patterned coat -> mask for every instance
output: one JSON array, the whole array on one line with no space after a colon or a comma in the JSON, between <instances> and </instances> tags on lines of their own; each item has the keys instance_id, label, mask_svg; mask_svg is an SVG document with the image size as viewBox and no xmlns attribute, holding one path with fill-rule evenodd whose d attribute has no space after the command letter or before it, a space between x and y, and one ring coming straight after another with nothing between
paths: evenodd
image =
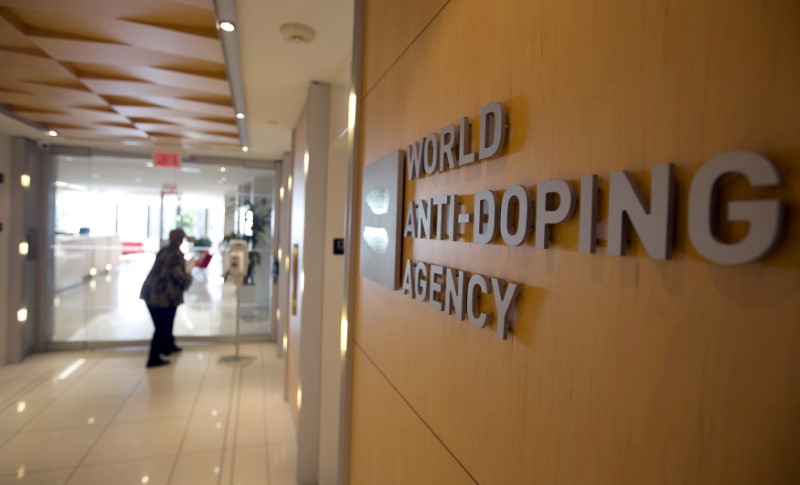
<instances>
[{"instance_id":1,"label":"patterned coat","mask_svg":"<svg viewBox=\"0 0 800 485\"><path fill-rule=\"evenodd\" d=\"M145 280L140 293L140 298L144 300L148 306L161 307L176 307L184 302L183 295L184 291L188 289L192 281L192 276L186 271L184 256L179 248L170 245L161 249L158 253L153 267Z\"/></svg>"}]
</instances>

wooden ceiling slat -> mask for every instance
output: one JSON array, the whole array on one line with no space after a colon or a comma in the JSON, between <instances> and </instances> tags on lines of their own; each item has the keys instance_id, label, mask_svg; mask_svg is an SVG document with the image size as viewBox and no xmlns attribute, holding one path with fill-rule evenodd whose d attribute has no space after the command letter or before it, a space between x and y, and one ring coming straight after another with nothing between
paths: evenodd
<instances>
[{"instance_id":1,"label":"wooden ceiling slat","mask_svg":"<svg viewBox=\"0 0 800 485\"><path fill-rule=\"evenodd\" d=\"M158 84L166 86L182 87L189 86L194 90L199 92L230 96L230 90L229 85L226 79L186 73L164 69L141 66L126 66L122 68L129 75Z\"/></svg>"},{"instance_id":2,"label":"wooden ceiling slat","mask_svg":"<svg viewBox=\"0 0 800 485\"><path fill-rule=\"evenodd\" d=\"M17 114L33 121L45 123L58 123L63 124L75 119L87 120L92 124L100 122L119 122L123 123L129 121L126 117L116 113L106 113L97 111L73 109L69 109L64 113L56 113L25 111L17 111Z\"/></svg>"},{"instance_id":3,"label":"wooden ceiling slat","mask_svg":"<svg viewBox=\"0 0 800 485\"><path fill-rule=\"evenodd\" d=\"M2 65L4 72L6 67L19 69L23 69L42 74L51 73L67 76L71 76L70 72L56 61L50 58L32 54L18 52L7 49L0 48L0 65ZM5 78L4 73L1 78Z\"/></svg>"},{"instance_id":4,"label":"wooden ceiling slat","mask_svg":"<svg viewBox=\"0 0 800 485\"><path fill-rule=\"evenodd\" d=\"M124 81L82 78L82 82L91 88L92 91L102 95L150 96L175 97L181 97L185 98L195 96L201 96L208 93L187 88L161 85L145 82ZM230 103L230 99L225 95L225 99Z\"/></svg>"},{"instance_id":5,"label":"wooden ceiling slat","mask_svg":"<svg viewBox=\"0 0 800 485\"><path fill-rule=\"evenodd\" d=\"M112 65L139 65L156 67L162 65L180 61L181 57L177 55L131 46L65 39L57 39L42 37L31 37L32 41L55 60L70 62L102 63Z\"/></svg>"},{"instance_id":6,"label":"wooden ceiling slat","mask_svg":"<svg viewBox=\"0 0 800 485\"><path fill-rule=\"evenodd\" d=\"M187 118L179 118L165 117L164 120L167 121L201 130L207 130L211 131L213 130L226 133L238 133L238 129L235 123L222 123L204 120Z\"/></svg>"},{"instance_id":7,"label":"wooden ceiling slat","mask_svg":"<svg viewBox=\"0 0 800 485\"><path fill-rule=\"evenodd\" d=\"M105 103L100 97L90 93L81 93L82 96L77 95L65 96L41 95L29 94L0 93L0 103L22 106L34 107L46 109L49 107L82 107L92 104L99 104L104 105Z\"/></svg>"},{"instance_id":8,"label":"wooden ceiling slat","mask_svg":"<svg viewBox=\"0 0 800 485\"><path fill-rule=\"evenodd\" d=\"M88 138L97 138L98 134L106 136L138 138L148 138L147 134L134 128L128 128L108 126L94 125L90 128L84 129L77 129L61 128L56 125L60 135L69 137Z\"/></svg>"},{"instance_id":9,"label":"wooden ceiling slat","mask_svg":"<svg viewBox=\"0 0 800 485\"><path fill-rule=\"evenodd\" d=\"M67 14L97 15L112 18L135 18L172 19L172 21L181 25L203 27L213 21L213 3L210 8L187 5L183 2L176 2L168 0L140 0L132 1L98 0L1 0L0 5L20 9L29 9L59 12Z\"/></svg>"},{"instance_id":10,"label":"wooden ceiling slat","mask_svg":"<svg viewBox=\"0 0 800 485\"><path fill-rule=\"evenodd\" d=\"M160 143L238 146L238 134L222 52L215 26L213 0L137 0L128 2L101 0L0 0L0 101L25 118L57 129L62 136L86 139L137 139Z\"/></svg>"},{"instance_id":11,"label":"wooden ceiling slat","mask_svg":"<svg viewBox=\"0 0 800 485\"><path fill-rule=\"evenodd\" d=\"M165 107L204 115L232 117L235 115L233 108L229 105L222 105L195 101L191 101L174 98L150 96L142 96L141 100Z\"/></svg>"},{"instance_id":12,"label":"wooden ceiling slat","mask_svg":"<svg viewBox=\"0 0 800 485\"><path fill-rule=\"evenodd\" d=\"M218 132L191 127L184 125L173 125L161 123L139 123L135 123L136 128L149 133L159 132L164 133L169 133L179 135L199 134L238 139L238 133L235 131L218 131Z\"/></svg>"}]
</instances>

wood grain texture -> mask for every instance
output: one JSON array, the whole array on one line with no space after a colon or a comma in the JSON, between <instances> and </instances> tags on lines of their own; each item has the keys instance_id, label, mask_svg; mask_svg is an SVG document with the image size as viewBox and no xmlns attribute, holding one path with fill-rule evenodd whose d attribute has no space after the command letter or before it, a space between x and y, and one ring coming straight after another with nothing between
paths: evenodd
<instances>
[{"instance_id":1,"label":"wood grain texture","mask_svg":"<svg viewBox=\"0 0 800 485\"><path fill-rule=\"evenodd\" d=\"M537 182L559 177L577 185L580 175L599 174L601 185L601 220L606 218L609 172L626 168L647 194L650 167L671 161L676 167L677 193L676 242L672 261L651 261L636 237L626 257L606 256L603 243L595 256L578 253L578 216L555 228L552 249L536 250L530 240L521 247L404 239L402 256L520 282L525 286L509 341L498 340L492 327L480 330L362 278L357 283L355 340L389 382L479 483L591 483L614 484L667 483L794 483L800 480L800 466L795 459L800 441L800 372L795 351L800 343L800 173L800 125L795 112L800 103L800 5L791 1L733 1L724 6L708 1L505 1L451 0L371 90L363 102L362 160L365 164L467 115L475 122L481 105L497 99L505 104L510 118L509 149L499 158L406 184L406 201L450 193L467 194L486 188L501 191L515 183L533 189ZM759 194L787 202L786 230L777 249L758 263L734 267L711 264L696 253L687 237L687 194L692 175L705 160L729 150L752 150L772 158L784 176L784 187ZM355 361L352 462L367 455L375 468L396 466L397 455L379 453L394 436L370 431L374 423L360 414L381 385L365 377ZM391 45L397 32L367 27L366 45ZM725 197L751 197L753 192L735 184Z\"/></svg>"},{"instance_id":2,"label":"wood grain texture","mask_svg":"<svg viewBox=\"0 0 800 485\"><path fill-rule=\"evenodd\" d=\"M454 461L447 451L412 410L403 402L401 397L389 385L359 348L355 348L354 355L355 386L353 392L358 407L352 411L360 417L354 424L354 440L364 439L368 446L357 456L353 456L350 473L352 483L367 483L387 485L424 484L439 485L474 484L474 480Z\"/></svg>"},{"instance_id":3,"label":"wood grain texture","mask_svg":"<svg viewBox=\"0 0 800 485\"><path fill-rule=\"evenodd\" d=\"M365 36L367 40L364 44L364 67L362 75L365 91L369 91L375 84L387 71L391 65L423 30L427 24L433 17L449 0L410 0L405 2L388 1L384 2L366 2L365 9Z\"/></svg>"}]
</instances>

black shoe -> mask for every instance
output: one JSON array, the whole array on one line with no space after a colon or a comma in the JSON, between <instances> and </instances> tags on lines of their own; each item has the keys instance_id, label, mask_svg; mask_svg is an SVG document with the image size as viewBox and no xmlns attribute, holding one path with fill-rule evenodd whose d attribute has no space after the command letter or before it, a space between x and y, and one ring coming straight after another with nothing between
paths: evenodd
<instances>
[{"instance_id":1,"label":"black shoe","mask_svg":"<svg viewBox=\"0 0 800 485\"><path fill-rule=\"evenodd\" d=\"M176 346L174 346L174 347L166 351L161 353L161 355L168 356L174 353L182 352L183 348Z\"/></svg>"},{"instance_id":2,"label":"black shoe","mask_svg":"<svg viewBox=\"0 0 800 485\"><path fill-rule=\"evenodd\" d=\"M147 369L148 368L163 366L169 364L169 360L160 359L160 358L157 360L149 360L146 365Z\"/></svg>"}]
</instances>

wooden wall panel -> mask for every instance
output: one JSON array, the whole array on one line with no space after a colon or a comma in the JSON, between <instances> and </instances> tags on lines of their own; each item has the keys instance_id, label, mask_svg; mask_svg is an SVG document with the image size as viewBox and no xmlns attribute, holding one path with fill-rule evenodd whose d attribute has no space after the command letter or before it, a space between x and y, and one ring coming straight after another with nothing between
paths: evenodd
<instances>
[{"instance_id":1,"label":"wooden wall panel","mask_svg":"<svg viewBox=\"0 0 800 485\"><path fill-rule=\"evenodd\" d=\"M387 71L391 65L424 29L426 25L449 0L409 0L405 2L366 2L365 9L365 37L376 42L364 42L364 59L363 82L366 91L370 90L375 84Z\"/></svg>"},{"instance_id":2,"label":"wooden wall panel","mask_svg":"<svg viewBox=\"0 0 800 485\"><path fill-rule=\"evenodd\" d=\"M355 385L353 393L357 407L353 410L359 418L355 423L354 440L365 439L366 444L358 455L353 457L350 474L352 483L366 483L388 485L425 484L438 485L473 484L473 479L452 458L448 452L397 394L358 348L354 350Z\"/></svg>"},{"instance_id":3,"label":"wooden wall panel","mask_svg":"<svg viewBox=\"0 0 800 485\"><path fill-rule=\"evenodd\" d=\"M520 247L404 239L403 260L416 259L524 283L513 336L500 342L492 327L479 330L363 278L358 281L355 338L359 347L408 405L391 413L416 412L454 456L441 456L442 466L457 459L478 483L792 483L800 480L800 465L794 460L800 440L800 370L796 358L800 337L800 173L800 128L795 107L800 105L800 3L789 1L734 1L722 6L709 1L505 1L451 0L437 16L414 21L427 26L363 99L362 157L365 164L467 115L475 122L481 105L497 99L506 105L511 125L507 152L496 159L406 184L406 201L450 193L465 194L560 178L576 184L578 177L596 172L601 179L601 219L605 219L608 174L613 170L628 169L647 194L650 168L669 161L676 165L677 192L676 245L672 261L652 261L635 238L627 256L589 255L578 253L578 215L554 229L554 248L534 250L532 240ZM732 267L710 263L697 254L687 239L687 194L692 175L705 160L729 150L750 150L770 156L784 175L785 187L768 192L787 201L786 231L778 247L760 263ZM352 463L367 455L376 469L396 470L398 457L385 450L394 437L361 413L381 384L364 376L363 359L354 363ZM364 46L396 44L403 35L384 29L368 28ZM373 3L390 12L404 2L367 2L367 23ZM369 73L387 60L366 55L364 73ZM751 194L739 185L731 188L734 198ZM352 483L369 483L354 472Z\"/></svg>"}]
</instances>

